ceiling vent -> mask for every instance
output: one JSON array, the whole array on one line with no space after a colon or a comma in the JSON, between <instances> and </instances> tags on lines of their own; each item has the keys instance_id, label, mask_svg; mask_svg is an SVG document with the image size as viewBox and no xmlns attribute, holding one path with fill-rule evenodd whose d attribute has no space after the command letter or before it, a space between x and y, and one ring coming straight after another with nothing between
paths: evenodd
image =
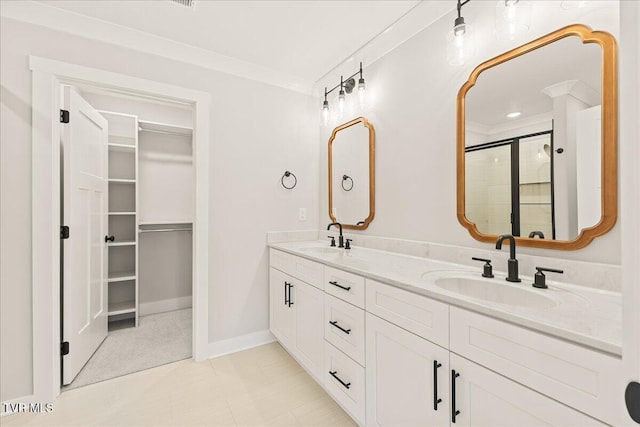
<instances>
[{"instance_id":1,"label":"ceiling vent","mask_svg":"<svg viewBox=\"0 0 640 427\"><path fill-rule=\"evenodd\" d=\"M169 0L172 2L179 5L191 8L195 8L195 0Z\"/></svg>"}]
</instances>

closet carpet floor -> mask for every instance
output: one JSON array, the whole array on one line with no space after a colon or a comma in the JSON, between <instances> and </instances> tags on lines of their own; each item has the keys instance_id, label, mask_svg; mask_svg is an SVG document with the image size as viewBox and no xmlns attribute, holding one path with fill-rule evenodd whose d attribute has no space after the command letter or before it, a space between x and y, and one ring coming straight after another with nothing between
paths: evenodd
<instances>
[{"instance_id":1,"label":"closet carpet floor","mask_svg":"<svg viewBox=\"0 0 640 427\"><path fill-rule=\"evenodd\" d=\"M53 411L47 414L16 414L1 418L3 427L23 425L34 426L179 426L278 426L357 427L353 421L278 343L273 343L240 352L200 362L189 359L162 366L65 392L54 402Z\"/></svg>"},{"instance_id":2,"label":"closet carpet floor","mask_svg":"<svg viewBox=\"0 0 640 427\"><path fill-rule=\"evenodd\" d=\"M80 387L118 377L191 357L192 353L192 308L139 317L139 327L130 327L109 332L107 337L96 351L71 384L64 387L63 391Z\"/></svg>"}]
</instances>

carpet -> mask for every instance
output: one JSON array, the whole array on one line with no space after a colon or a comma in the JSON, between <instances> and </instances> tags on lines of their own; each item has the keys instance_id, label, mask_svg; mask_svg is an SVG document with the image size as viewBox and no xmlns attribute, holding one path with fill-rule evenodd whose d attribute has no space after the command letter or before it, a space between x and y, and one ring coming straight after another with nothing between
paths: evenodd
<instances>
[{"instance_id":1,"label":"carpet","mask_svg":"<svg viewBox=\"0 0 640 427\"><path fill-rule=\"evenodd\" d=\"M192 357L192 308L139 317L139 326L111 331L71 384L62 388L63 391L95 383L188 358Z\"/></svg>"}]
</instances>

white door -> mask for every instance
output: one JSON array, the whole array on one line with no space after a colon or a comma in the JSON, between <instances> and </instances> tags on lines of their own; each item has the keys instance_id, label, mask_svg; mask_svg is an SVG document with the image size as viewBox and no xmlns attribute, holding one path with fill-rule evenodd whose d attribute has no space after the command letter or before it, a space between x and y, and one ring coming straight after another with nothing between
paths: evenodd
<instances>
[{"instance_id":1,"label":"white door","mask_svg":"<svg viewBox=\"0 0 640 427\"><path fill-rule=\"evenodd\" d=\"M324 295L323 291L305 283L296 280L292 282L291 301L295 318L293 323L294 331L294 353L304 366L318 379L323 378L324 344L324 324L323 326L324 312L323 305Z\"/></svg>"},{"instance_id":2,"label":"white door","mask_svg":"<svg viewBox=\"0 0 640 427\"><path fill-rule=\"evenodd\" d=\"M70 227L70 238L63 241L63 341L69 342L70 353L63 357L63 384L70 384L107 335L107 291L108 253L105 239L108 217L108 140L107 121L72 88L64 87L65 109L71 113L69 123L63 124L62 136L63 148L63 223Z\"/></svg>"},{"instance_id":3,"label":"white door","mask_svg":"<svg viewBox=\"0 0 640 427\"><path fill-rule=\"evenodd\" d=\"M448 426L450 421L449 364L449 352L442 348L371 314L366 314L366 393L367 426L407 427L420 426Z\"/></svg>"},{"instance_id":4,"label":"white door","mask_svg":"<svg viewBox=\"0 0 640 427\"><path fill-rule=\"evenodd\" d=\"M606 425L556 401L508 379L451 352L450 367L460 375L455 378L456 413L455 424L462 426L487 427L511 427L556 426L560 427L573 426L603 426ZM452 394L454 388L452 383Z\"/></svg>"},{"instance_id":5,"label":"white door","mask_svg":"<svg viewBox=\"0 0 640 427\"><path fill-rule=\"evenodd\" d=\"M274 268L270 268L270 330L284 346L289 346L293 343L292 338L294 316L293 315L293 306L290 302L292 278Z\"/></svg>"}]
</instances>

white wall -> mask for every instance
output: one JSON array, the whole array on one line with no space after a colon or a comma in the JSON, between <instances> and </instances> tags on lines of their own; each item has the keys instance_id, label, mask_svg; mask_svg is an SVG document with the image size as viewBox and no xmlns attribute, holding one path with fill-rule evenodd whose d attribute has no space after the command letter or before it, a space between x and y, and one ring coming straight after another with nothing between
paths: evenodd
<instances>
[{"instance_id":1,"label":"white wall","mask_svg":"<svg viewBox=\"0 0 640 427\"><path fill-rule=\"evenodd\" d=\"M318 172L317 145L315 103L309 96L272 86L139 52L81 38L3 18L0 27L0 70L2 91L1 114L1 249L0 253L1 277L1 341L0 400L4 401L30 394L32 390L31 365L31 139L31 82L27 55L35 55L209 92L211 96L210 173L210 236L209 341L214 342L268 329L268 254L265 244L267 231L309 228L316 226ZM293 190L284 190L280 185L280 178L285 170L290 170L298 176L298 186ZM306 207L309 213L307 222L298 222L298 207Z\"/></svg>"},{"instance_id":2,"label":"white wall","mask_svg":"<svg viewBox=\"0 0 640 427\"><path fill-rule=\"evenodd\" d=\"M488 244L475 241L458 222L456 216L456 138L455 129L457 92L475 66L509 49L566 25L578 22L618 35L618 2L593 2L592 7L581 11L563 11L558 2L534 2L533 26L524 39L508 42L498 42L493 38L494 2L471 2L464 8L466 21L475 27L478 48L475 61L462 67L452 67L446 61L446 48L445 37L453 24L455 13L450 13L371 65L364 60L364 71L369 99L366 111L362 112L376 127L376 217L363 234L482 248L489 248ZM620 244L620 222L608 234L595 240L583 250L562 252L519 247L517 252L550 257L619 264L621 255ZM328 222L326 186L326 141L335 122L320 130L321 185L319 218L321 227ZM317 87L332 86L339 79L339 75L321 82ZM317 102L316 114L320 115L321 100Z\"/></svg>"}]
</instances>

